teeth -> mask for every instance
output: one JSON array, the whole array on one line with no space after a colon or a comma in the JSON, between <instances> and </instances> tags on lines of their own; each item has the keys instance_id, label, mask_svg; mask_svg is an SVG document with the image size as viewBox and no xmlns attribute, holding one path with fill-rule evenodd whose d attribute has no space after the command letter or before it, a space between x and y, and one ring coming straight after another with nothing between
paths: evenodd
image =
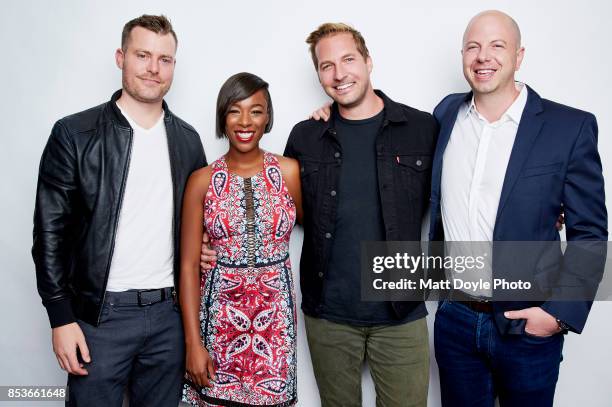
<instances>
[{"instance_id":1,"label":"teeth","mask_svg":"<svg viewBox=\"0 0 612 407\"><path fill-rule=\"evenodd\" d=\"M343 90L348 88L352 86L355 83L346 83L348 84L343 84L336 87L337 90Z\"/></svg>"},{"instance_id":2,"label":"teeth","mask_svg":"<svg viewBox=\"0 0 612 407\"><path fill-rule=\"evenodd\" d=\"M254 132L236 132L236 134L239 138L244 140L248 139L253 136Z\"/></svg>"},{"instance_id":3,"label":"teeth","mask_svg":"<svg viewBox=\"0 0 612 407\"><path fill-rule=\"evenodd\" d=\"M491 69L484 69L482 70L476 70L476 73L481 74L487 74L492 73L495 71Z\"/></svg>"}]
</instances>

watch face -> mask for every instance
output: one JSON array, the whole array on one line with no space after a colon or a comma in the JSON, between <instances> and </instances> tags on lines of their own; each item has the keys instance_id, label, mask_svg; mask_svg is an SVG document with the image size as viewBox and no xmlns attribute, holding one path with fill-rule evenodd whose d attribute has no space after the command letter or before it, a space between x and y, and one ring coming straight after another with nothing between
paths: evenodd
<instances>
[{"instance_id":1,"label":"watch face","mask_svg":"<svg viewBox=\"0 0 612 407\"><path fill-rule=\"evenodd\" d=\"M556 320L559 326L562 331L567 331L569 330L569 326L562 321L558 319Z\"/></svg>"}]
</instances>

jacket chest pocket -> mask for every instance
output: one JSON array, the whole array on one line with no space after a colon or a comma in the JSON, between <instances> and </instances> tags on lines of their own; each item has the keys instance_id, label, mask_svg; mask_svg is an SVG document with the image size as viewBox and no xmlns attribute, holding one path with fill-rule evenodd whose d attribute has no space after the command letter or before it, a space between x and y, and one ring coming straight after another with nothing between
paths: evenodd
<instances>
[{"instance_id":1,"label":"jacket chest pocket","mask_svg":"<svg viewBox=\"0 0 612 407\"><path fill-rule=\"evenodd\" d=\"M415 199L426 200L428 197L430 184L432 159L431 155L417 154L411 154L409 155L397 155L394 157L395 161L397 189L405 193L409 193L408 199Z\"/></svg>"},{"instance_id":2,"label":"jacket chest pocket","mask_svg":"<svg viewBox=\"0 0 612 407\"><path fill-rule=\"evenodd\" d=\"M303 197L305 206L311 206L315 198L318 185L318 180L321 167L320 163L318 162L306 160L302 160L300 163L300 174Z\"/></svg>"},{"instance_id":3,"label":"jacket chest pocket","mask_svg":"<svg viewBox=\"0 0 612 407\"><path fill-rule=\"evenodd\" d=\"M536 177L558 173L561 169L562 165L561 161L557 163L529 167L524 169L521 174L521 178L525 178Z\"/></svg>"}]
</instances>

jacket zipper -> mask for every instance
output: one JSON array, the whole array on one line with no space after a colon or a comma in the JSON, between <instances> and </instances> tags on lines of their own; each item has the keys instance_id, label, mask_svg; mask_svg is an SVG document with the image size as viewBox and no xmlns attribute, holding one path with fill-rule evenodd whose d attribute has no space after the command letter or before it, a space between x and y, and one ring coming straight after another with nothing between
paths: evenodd
<instances>
[{"instance_id":1,"label":"jacket zipper","mask_svg":"<svg viewBox=\"0 0 612 407\"><path fill-rule=\"evenodd\" d=\"M112 258L114 253L115 241L124 194L126 181L129 170L129 166L131 161L131 156L133 141L133 131L130 127L129 132L128 157L124 169L120 191L119 200L115 213L115 222L112 236L111 247L107 264L104 283L102 299L101 305L98 314L96 326L100 324L102 310L106 295L106 291Z\"/></svg>"},{"instance_id":2,"label":"jacket zipper","mask_svg":"<svg viewBox=\"0 0 612 407\"><path fill-rule=\"evenodd\" d=\"M177 249L177 245L181 237L176 235L176 206L177 208L176 194L177 184L175 176L175 170L173 156L173 150L171 149L170 136L168 130L168 126L166 126L166 138L168 150L168 157L170 165L172 186L173 201L172 216L172 225L173 247L173 278L175 287L174 292L178 294L178 288L177 279L178 275L177 270L180 266L179 262L177 268L177 259L179 255L179 251ZM165 118L164 123L165 125L166 119ZM168 121L170 121L169 117Z\"/></svg>"}]
</instances>

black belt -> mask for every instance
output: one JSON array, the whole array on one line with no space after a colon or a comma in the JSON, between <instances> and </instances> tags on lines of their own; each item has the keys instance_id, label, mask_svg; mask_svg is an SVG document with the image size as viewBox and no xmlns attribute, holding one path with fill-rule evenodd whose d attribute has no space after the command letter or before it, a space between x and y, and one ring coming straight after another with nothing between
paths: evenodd
<instances>
[{"instance_id":1,"label":"black belt","mask_svg":"<svg viewBox=\"0 0 612 407\"><path fill-rule=\"evenodd\" d=\"M487 313L493 313L493 303L489 300L473 297L460 290L452 290L449 295L449 300L460 303L466 306L476 312Z\"/></svg>"},{"instance_id":2,"label":"black belt","mask_svg":"<svg viewBox=\"0 0 612 407\"><path fill-rule=\"evenodd\" d=\"M120 292L106 292L106 301L116 304L146 306L161 302L170 298L175 298L176 294L173 286L164 288L158 289L135 290L131 290Z\"/></svg>"}]
</instances>

